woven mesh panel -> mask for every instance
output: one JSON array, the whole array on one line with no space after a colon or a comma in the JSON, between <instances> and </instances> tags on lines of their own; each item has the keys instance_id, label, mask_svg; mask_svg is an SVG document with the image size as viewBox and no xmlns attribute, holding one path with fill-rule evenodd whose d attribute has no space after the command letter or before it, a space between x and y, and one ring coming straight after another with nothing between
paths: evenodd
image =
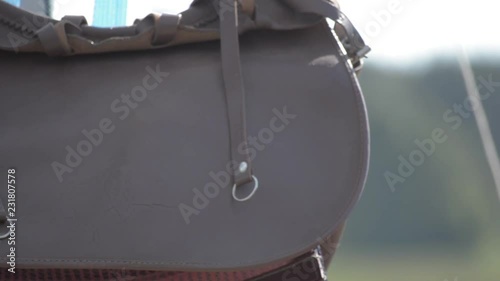
<instances>
[{"instance_id":1,"label":"woven mesh panel","mask_svg":"<svg viewBox=\"0 0 500 281\"><path fill-rule=\"evenodd\" d=\"M80 269L45 269L41 270L27 269L16 269L15 275L5 270L1 270L0 281L243 281L274 269L282 265L274 265L276 266L265 267L254 270L250 270L237 272L170 272L148 271L122 270L102 270Z\"/></svg>"}]
</instances>

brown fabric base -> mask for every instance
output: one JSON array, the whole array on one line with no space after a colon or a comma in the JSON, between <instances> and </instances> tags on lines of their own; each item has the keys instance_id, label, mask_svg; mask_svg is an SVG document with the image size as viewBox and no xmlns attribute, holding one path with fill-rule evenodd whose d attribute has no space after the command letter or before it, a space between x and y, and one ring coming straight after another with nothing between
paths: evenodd
<instances>
[{"instance_id":1,"label":"brown fabric base","mask_svg":"<svg viewBox=\"0 0 500 281\"><path fill-rule=\"evenodd\" d=\"M263 269L235 272L161 272L157 271L103 270L78 270L56 269L38 270L28 269L16 270L15 274L10 273L5 269L1 271L0 280L5 281L126 281L209 281L240 281L247 280L270 270L271 269Z\"/></svg>"}]
</instances>

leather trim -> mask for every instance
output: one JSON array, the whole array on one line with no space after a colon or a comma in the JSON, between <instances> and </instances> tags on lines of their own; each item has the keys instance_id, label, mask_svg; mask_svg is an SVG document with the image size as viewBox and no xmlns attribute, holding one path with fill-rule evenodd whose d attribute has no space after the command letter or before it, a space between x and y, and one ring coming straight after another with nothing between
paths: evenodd
<instances>
[{"instance_id":1,"label":"leather trim","mask_svg":"<svg viewBox=\"0 0 500 281\"><path fill-rule=\"evenodd\" d=\"M237 28L237 9L236 0L234 0L233 7L234 11L226 11L227 6L221 6L220 10L221 22L221 51L222 69L225 91L227 112L228 116L230 137L231 155L232 159L234 183L236 187L252 182L252 162L249 155L248 150L246 122L245 93L241 64L239 40L239 36ZM246 163L247 167L245 171L241 172L238 170L240 163Z\"/></svg>"}]
</instances>

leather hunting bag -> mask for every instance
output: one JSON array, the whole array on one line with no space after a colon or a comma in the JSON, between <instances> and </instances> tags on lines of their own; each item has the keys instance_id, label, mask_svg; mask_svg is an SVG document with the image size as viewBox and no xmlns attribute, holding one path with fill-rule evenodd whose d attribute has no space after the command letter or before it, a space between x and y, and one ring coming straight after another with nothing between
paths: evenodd
<instances>
[{"instance_id":1,"label":"leather hunting bag","mask_svg":"<svg viewBox=\"0 0 500 281\"><path fill-rule=\"evenodd\" d=\"M369 131L365 104L356 75L369 48L336 3L325 0L195 0L188 10L178 15L152 14L128 27L100 28L89 26L83 16L66 16L59 21L30 13L0 1L0 166L3 176L16 180L8 186L4 183L0 192L1 209L0 256L2 267L9 267L10 240L15 237L15 268L20 269L113 269L198 272L211 271L234 271L289 264L301 257L321 254L329 260L324 241L338 240L347 216L360 197L367 174L369 151ZM327 17L335 22L333 33L327 22Z\"/></svg>"}]
</instances>

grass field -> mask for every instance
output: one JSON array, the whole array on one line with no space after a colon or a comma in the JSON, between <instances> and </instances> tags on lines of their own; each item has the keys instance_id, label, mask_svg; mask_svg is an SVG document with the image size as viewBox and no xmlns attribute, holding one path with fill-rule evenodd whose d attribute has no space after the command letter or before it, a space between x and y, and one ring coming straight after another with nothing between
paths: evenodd
<instances>
[{"instance_id":1,"label":"grass field","mask_svg":"<svg viewBox=\"0 0 500 281\"><path fill-rule=\"evenodd\" d=\"M340 251L333 261L328 274L330 281L446 281L500 281L500 253L489 255L442 255L435 253L422 253L416 254L413 252L407 254L403 253L391 255L384 251L380 256L373 252L373 256L351 254L343 255Z\"/></svg>"}]
</instances>

